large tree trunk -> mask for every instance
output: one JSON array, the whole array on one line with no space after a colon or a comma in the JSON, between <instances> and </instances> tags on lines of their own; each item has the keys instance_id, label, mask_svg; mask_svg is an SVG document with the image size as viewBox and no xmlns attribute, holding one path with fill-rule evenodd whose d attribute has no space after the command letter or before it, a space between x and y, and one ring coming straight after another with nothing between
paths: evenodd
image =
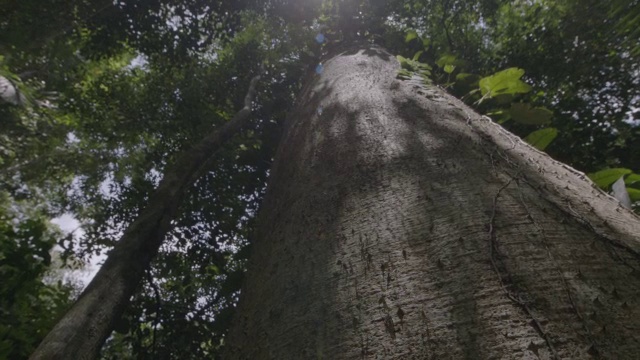
<instances>
[{"instance_id":1,"label":"large tree trunk","mask_svg":"<svg viewBox=\"0 0 640 360\"><path fill-rule=\"evenodd\" d=\"M311 79L288 121L286 133L276 159L262 211L254 252L235 323L228 337L227 359L490 359L583 359L587 358L632 359L640 358L640 219L597 188L584 175L539 152L436 87L421 86L419 82L395 80L398 63L385 51L369 45L359 50L341 53L324 64L324 73Z\"/></svg>"}]
</instances>

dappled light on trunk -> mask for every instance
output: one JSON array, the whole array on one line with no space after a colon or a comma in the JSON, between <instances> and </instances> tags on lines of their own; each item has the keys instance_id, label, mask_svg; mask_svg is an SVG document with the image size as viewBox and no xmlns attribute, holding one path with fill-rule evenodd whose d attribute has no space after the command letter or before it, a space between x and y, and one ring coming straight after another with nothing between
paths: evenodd
<instances>
[{"instance_id":1,"label":"dappled light on trunk","mask_svg":"<svg viewBox=\"0 0 640 360\"><path fill-rule=\"evenodd\" d=\"M286 133L277 154L259 224L257 238L239 308L229 338L226 359L312 358L342 359L375 357L388 359L495 358L633 358L640 350L636 329L640 323L640 282L636 275L640 265L640 218L595 187L584 175L548 157L436 87L425 85L417 79L396 80L399 66L394 57L379 47L363 45L352 47L323 62L324 72L311 75L286 125Z\"/></svg>"}]
</instances>

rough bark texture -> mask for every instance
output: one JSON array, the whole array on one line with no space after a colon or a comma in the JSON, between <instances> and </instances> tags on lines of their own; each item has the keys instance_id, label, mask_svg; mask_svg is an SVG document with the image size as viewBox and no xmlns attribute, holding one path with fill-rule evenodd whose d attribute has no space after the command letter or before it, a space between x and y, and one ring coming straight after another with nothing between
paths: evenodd
<instances>
[{"instance_id":1,"label":"rough bark texture","mask_svg":"<svg viewBox=\"0 0 640 360\"><path fill-rule=\"evenodd\" d=\"M285 137L276 157L248 275L234 326L229 335L226 359L586 359L636 359L640 357L640 218L598 189L584 175L539 152L436 87L421 86L419 82L395 80L398 64L386 51L371 46L339 54L324 64L324 73L310 80L288 122Z\"/></svg>"},{"instance_id":2,"label":"rough bark texture","mask_svg":"<svg viewBox=\"0 0 640 360\"><path fill-rule=\"evenodd\" d=\"M120 318L131 297L139 286L145 271L156 254L169 230L185 191L197 178L199 173L214 153L246 123L250 113L258 76L252 80L242 108L229 122L213 131L190 149L180 154L174 165L165 172L159 186L150 197L149 203L133 223L129 225L101 268L76 302L48 334L31 356L32 360L56 359L69 360L96 359L105 340L111 333L115 324Z\"/></svg>"}]
</instances>

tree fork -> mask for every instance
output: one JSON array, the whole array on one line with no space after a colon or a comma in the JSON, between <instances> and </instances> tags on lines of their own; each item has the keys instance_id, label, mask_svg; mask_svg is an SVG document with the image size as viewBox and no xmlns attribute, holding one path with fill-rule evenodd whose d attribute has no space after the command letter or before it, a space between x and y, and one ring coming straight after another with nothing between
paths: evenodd
<instances>
[{"instance_id":1,"label":"tree fork","mask_svg":"<svg viewBox=\"0 0 640 360\"><path fill-rule=\"evenodd\" d=\"M241 129L248 121L260 76L254 76L251 81L242 107L229 122L215 129L198 143L178 156L174 164L166 171L158 187L150 197L149 203L129 226L109 254L104 264L71 308L51 330L31 356L32 360L51 359L91 359L96 358L104 342L111 332L115 323L123 313L131 297L139 286L145 271L156 254L171 226L171 222L175 217L180 202L187 187L193 183L206 165L207 161L221 146Z\"/></svg>"},{"instance_id":2,"label":"tree fork","mask_svg":"<svg viewBox=\"0 0 640 360\"><path fill-rule=\"evenodd\" d=\"M399 66L393 56L376 46L362 45L344 50L324 63L324 72L309 79L285 125L285 133L275 159L259 220L253 252L240 303L227 340L225 359L275 359L322 358L328 359L561 358L636 358L640 350L640 218L596 187L585 175L550 158L435 86L427 86L417 79L402 81L395 78Z\"/></svg>"}]
</instances>

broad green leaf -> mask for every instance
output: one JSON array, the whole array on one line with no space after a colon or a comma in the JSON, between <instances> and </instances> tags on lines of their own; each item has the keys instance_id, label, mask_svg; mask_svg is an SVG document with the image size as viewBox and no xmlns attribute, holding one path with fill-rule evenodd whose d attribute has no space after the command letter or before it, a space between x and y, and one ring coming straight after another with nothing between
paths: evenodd
<instances>
[{"instance_id":1,"label":"broad green leaf","mask_svg":"<svg viewBox=\"0 0 640 360\"><path fill-rule=\"evenodd\" d=\"M515 121L523 124L532 125L543 125L549 123L553 115L551 111L543 107L532 108L530 104L524 103L513 103L510 108L511 118Z\"/></svg>"},{"instance_id":2,"label":"broad green leaf","mask_svg":"<svg viewBox=\"0 0 640 360\"><path fill-rule=\"evenodd\" d=\"M606 188L617 180L622 176L632 173L632 171L628 169L624 168L613 168L611 169L607 169L599 171L595 173L588 174L589 178L597 184L600 188Z\"/></svg>"},{"instance_id":3,"label":"broad green leaf","mask_svg":"<svg viewBox=\"0 0 640 360\"><path fill-rule=\"evenodd\" d=\"M482 95L491 97L502 94L511 94L526 93L532 90L531 86L519 79L524 75L524 70L517 68L510 68L496 73L495 74L481 79L479 84Z\"/></svg>"},{"instance_id":4,"label":"broad green leaf","mask_svg":"<svg viewBox=\"0 0 640 360\"><path fill-rule=\"evenodd\" d=\"M416 31L412 30L408 30L405 39L405 43L408 43L415 39L416 39L419 37Z\"/></svg>"},{"instance_id":5,"label":"broad green leaf","mask_svg":"<svg viewBox=\"0 0 640 360\"><path fill-rule=\"evenodd\" d=\"M627 185L640 184L640 175L638 174L629 174L625 179L625 184Z\"/></svg>"},{"instance_id":6,"label":"broad green leaf","mask_svg":"<svg viewBox=\"0 0 640 360\"><path fill-rule=\"evenodd\" d=\"M546 128L539 130L535 131L528 135L525 139L525 141L540 150L544 150L556 137L558 134L558 130L554 128Z\"/></svg>"},{"instance_id":7,"label":"broad green leaf","mask_svg":"<svg viewBox=\"0 0 640 360\"><path fill-rule=\"evenodd\" d=\"M455 69L455 65L448 64L444 66L444 71L449 74L451 74Z\"/></svg>"},{"instance_id":8,"label":"broad green leaf","mask_svg":"<svg viewBox=\"0 0 640 360\"><path fill-rule=\"evenodd\" d=\"M515 101L514 96L515 95L509 94L501 94L499 95L493 97L493 98L498 104L503 105L509 105L513 103Z\"/></svg>"},{"instance_id":9,"label":"broad green leaf","mask_svg":"<svg viewBox=\"0 0 640 360\"><path fill-rule=\"evenodd\" d=\"M454 55L445 55L441 57L436 61L436 65L443 68L447 65L457 65L457 57Z\"/></svg>"},{"instance_id":10,"label":"broad green leaf","mask_svg":"<svg viewBox=\"0 0 640 360\"><path fill-rule=\"evenodd\" d=\"M424 51L421 50L421 51L416 52L413 57L412 59L415 61L418 61L420 57L423 53Z\"/></svg>"},{"instance_id":11,"label":"broad green leaf","mask_svg":"<svg viewBox=\"0 0 640 360\"><path fill-rule=\"evenodd\" d=\"M638 189L627 187L626 189L632 202L636 202L640 201L640 189Z\"/></svg>"}]
</instances>

